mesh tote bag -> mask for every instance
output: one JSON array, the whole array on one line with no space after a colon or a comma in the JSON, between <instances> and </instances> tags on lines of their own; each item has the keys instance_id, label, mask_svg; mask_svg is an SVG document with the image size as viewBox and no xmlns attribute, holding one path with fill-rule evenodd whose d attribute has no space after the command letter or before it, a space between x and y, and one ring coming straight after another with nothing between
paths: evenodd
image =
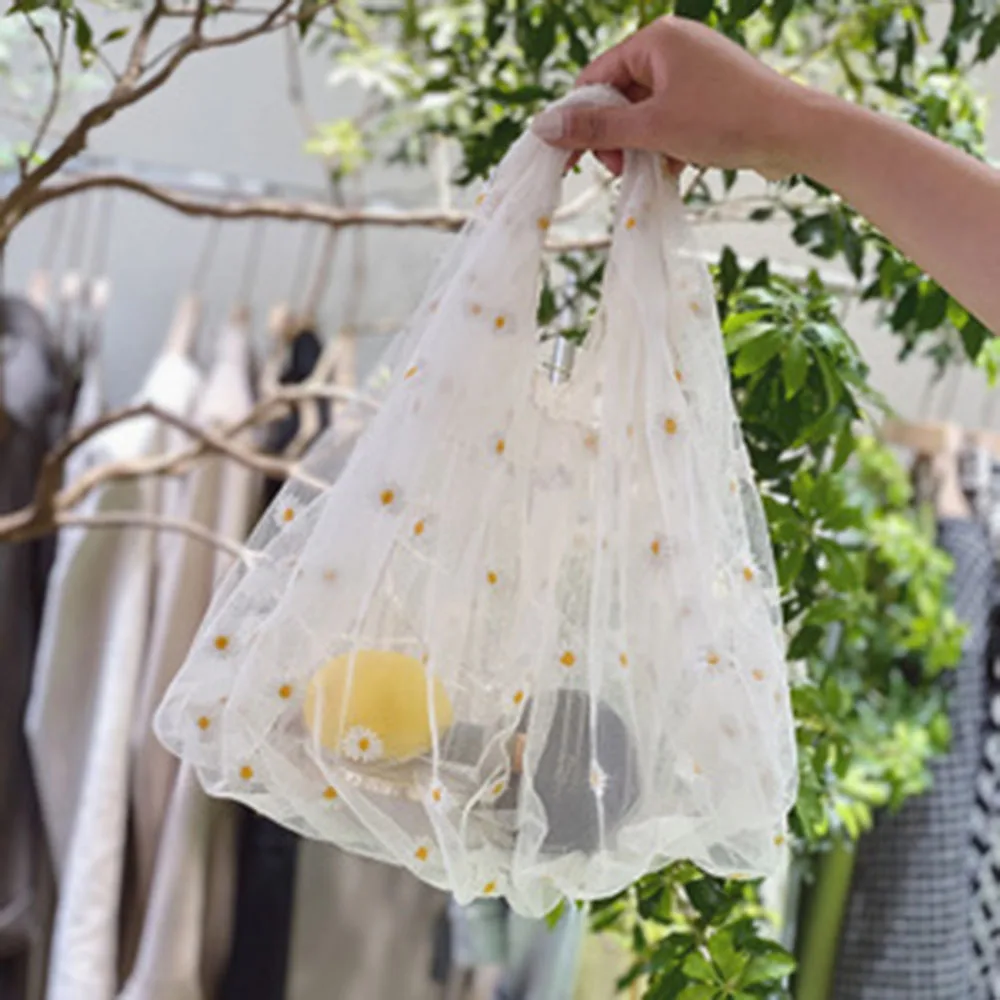
<instances>
[{"instance_id":1,"label":"mesh tote bag","mask_svg":"<svg viewBox=\"0 0 1000 1000\"><path fill-rule=\"evenodd\" d=\"M734 409L710 276L691 248L676 184L652 154L627 154L601 303L569 382L554 386L544 370L536 313L542 246L559 193L566 155L527 133L511 148L410 323L390 346L366 392L310 452L300 476L285 486L249 541L250 558L224 581L186 662L164 698L154 724L164 745L195 766L208 793L236 799L309 837L405 867L460 899L503 894L524 915L540 916L563 898L604 897L672 859L687 858L722 876L768 875L780 862L785 816L796 794L794 740L775 575L766 527ZM613 90L587 87L566 101L624 102Z\"/></svg>"}]
</instances>

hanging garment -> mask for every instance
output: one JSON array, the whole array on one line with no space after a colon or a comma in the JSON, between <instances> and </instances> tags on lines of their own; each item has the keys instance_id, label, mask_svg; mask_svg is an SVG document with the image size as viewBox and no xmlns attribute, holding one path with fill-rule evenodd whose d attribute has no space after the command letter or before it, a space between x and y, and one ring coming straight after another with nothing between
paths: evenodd
<instances>
[{"instance_id":1,"label":"hanging garment","mask_svg":"<svg viewBox=\"0 0 1000 1000\"><path fill-rule=\"evenodd\" d=\"M966 1000L970 996L972 895L969 876L970 824L986 702L984 688L985 662L993 588L993 562L985 530L977 521L953 519L941 522L939 542L955 560L953 583L956 613L969 626L961 661L953 675L945 675L953 682L949 710L953 738L949 752L932 765L933 785L927 793L907 800L898 812L878 814L873 830L858 841L851 891L835 969L834 996L840 1000Z\"/></svg>"},{"instance_id":2,"label":"hanging garment","mask_svg":"<svg viewBox=\"0 0 1000 1000\"><path fill-rule=\"evenodd\" d=\"M430 930L447 904L446 895L416 879L409 872L347 854L331 845L305 839L300 846L295 902L294 932L288 970L287 1000L384 1000L441 1000L441 988L431 977L433 942Z\"/></svg>"},{"instance_id":3,"label":"hanging garment","mask_svg":"<svg viewBox=\"0 0 1000 1000\"><path fill-rule=\"evenodd\" d=\"M255 813L244 811L239 824L238 885L233 947L221 995L223 1000L280 1000L285 996L293 918L299 839L297 834ZM303 330L292 339L287 363L279 379L282 385L301 383L309 377L322 353L322 343L313 331ZM280 455L297 436L300 424L297 407L275 423L267 444L269 452ZM264 493L265 505L272 502L283 483L268 479ZM319 413L323 427L329 422L329 405L324 403Z\"/></svg>"},{"instance_id":4,"label":"hanging garment","mask_svg":"<svg viewBox=\"0 0 1000 1000\"><path fill-rule=\"evenodd\" d=\"M114 995L117 982L118 921L124 859L128 793L128 743L137 686L146 644L152 593L155 531L131 529L67 529L61 533L44 614L33 689L26 723L60 888L49 970L48 1000L106 1000ZM201 381L197 370L188 359L167 352L157 359L138 398L185 416L189 411ZM85 445L93 463L138 459L158 452L163 444L162 424L149 416L113 425ZM158 514L154 484L144 479L108 481L79 505L82 513L134 512L150 516Z\"/></svg>"},{"instance_id":5,"label":"hanging garment","mask_svg":"<svg viewBox=\"0 0 1000 1000\"><path fill-rule=\"evenodd\" d=\"M1000 586L995 586L990 633L991 640L986 663L986 705L981 755L976 780L976 797L973 817L972 886L973 895L972 932L974 970L972 1000L1000 1000ZM996 567L1000 560L1000 464L992 464L986 497L984 517Z\"/></svg>"},{"instance_id":6,"label":"hanging garment","mask_svg":"<svg viewBox=\"0 0 1000 1000\"><path fill-rule=\"evenodd\" d=\"M232 911L233 845L213 862L213 836L220 826L228 832L230 804L208 801L189 768L177 773L175 762L151 737L149 726L152 711L184 656L210 600L213 583L232 564L231 554L186 536L173 538L174 546L165 550L157 571L156 608L133 733L133 796L137 850L137 902L133 902L136 923L143 929L138 957L121 996L138 1000L177 1000L213 995L228 949L229 916ZM188 477L175 505L174 516L203 526L228 540L243 541L257 512L257 474L228 458L214 456L202 460ZM216 357L200 396L193 420L200 426L219 431L237 424L250 414L253 404L249 331L241 324L228 324L216 341ZM213 885L221 891L220 912L208 920ZM247 433L235 440L253 445Z\"/></svg>"},{"instance_id":7,"label":"hanging garment","mask_svg":"<svg viewBox=\"0 0 1000 1000\"><path fill-rule=\"evenodd\" d=\"M407 868L461 900L501 894L524 916L543 916L563 897L605 897L674 858L691 858L719 875L766 875L781 863L786 813L794 801L797 771L780 610L766 525L735 414L710 275L686 244L684 212L676 187L651 154L628 157L602 309L570 382L553 386L539 369L536 298L542 246L566 159L531 133L514 145L428 302L396 345L397 366L383 404L336 483L329 476L330 449L339 450L336 429L312 451L305 472L321 482L290 482L254 533L255 565L225 585L156 717L157 732L175 752L196 764L208 790L240 799L292 828ZM574 92L569 101L625 101L607 88Z\"/></svg>"},{"instance_id":8,"label":"hanging garment","mask_svg":"<svg viewBox=\"0 0 1000 1000\"><path fill-rule=\"evenodd\" d=\"M474 970L493 967L500 970L492 1000L570 1000L574 996L578 963L587 925L587 910L571 905L567 905L554 928L545 920L533 920L519 916L502 900L477 900L464 907L453 900L449 907L453 946L452 963L457 970Z\"/></svg>"},{"instance_id":9,"label":"hanging garment","mask_svg":"<svg viewBox=\"0 0 1000 1000\"><path fill-rule=\"evenodd\" d=\"M19 543L0 543L0 800L3 816L0 822L0 997L10 1000L35 996L44 966L45 945L52 901L51 872L23 728L23 716L30 688L36 645L52 551L51 538ZM44 456L63 434L72 402L73 381L41 314L24 300L0 296L0 514L9 513L31 503Z\"/></svg>"},{"instance_id":10,"label":"hanging garment","mask_svg":"<svg viewBox=\"0 0 1000 1000\"><path fill-rule=\"evenodd\" d=\"M988 667L987 716L982 742L982 753L976 779L976 797L972 825L973 842L972 863L972 890L973 894L972 933L974 967L972 1000L1000 1000L1000 606L994 604L991 626L991 647L987 662Z\"/></svg>"}]
</instances>

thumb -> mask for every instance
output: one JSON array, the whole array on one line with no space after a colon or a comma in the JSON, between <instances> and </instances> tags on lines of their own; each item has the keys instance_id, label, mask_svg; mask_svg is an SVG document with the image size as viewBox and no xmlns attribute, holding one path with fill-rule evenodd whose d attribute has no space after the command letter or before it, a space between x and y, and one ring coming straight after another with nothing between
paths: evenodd
<instances>
[{"instance_id":1,"label":"thumb","mask_svg":"<svg viewBox=\"0 0 1000 1000\"><path fill-rule=\"evenodd\" d=\"M620 107L598 107L579 106L545 110L532 121L532 131L541 139L560 148L597 150L636 149L648 148L651 130L647 126L644 113L640 106Z\"/></svg>"}]
</instances>

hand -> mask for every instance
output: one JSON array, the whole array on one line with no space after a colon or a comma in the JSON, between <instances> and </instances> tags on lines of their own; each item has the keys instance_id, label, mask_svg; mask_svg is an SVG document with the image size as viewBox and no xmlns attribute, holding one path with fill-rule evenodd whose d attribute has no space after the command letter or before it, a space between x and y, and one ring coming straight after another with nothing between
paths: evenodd
<instances>
[{"instance_id":1,"label":"hand","mask_svg":"<svg viewBox=\"0 0 1000 1000\"><path fill-rule=\"evenodd\" d=\"M544 112L536 118L532 129L541 138L561 148L594 151L615 174L621 171L623 148L656 151L672 160L710 167L754 169L773 180L796 171L796 122L811 102L820 98L776 73L713 30L682 18L664 17L651 24L593 61L579 77L578 84L608 83L635 103L631 108L577 107Z\"/></svg>"}]
</instances>

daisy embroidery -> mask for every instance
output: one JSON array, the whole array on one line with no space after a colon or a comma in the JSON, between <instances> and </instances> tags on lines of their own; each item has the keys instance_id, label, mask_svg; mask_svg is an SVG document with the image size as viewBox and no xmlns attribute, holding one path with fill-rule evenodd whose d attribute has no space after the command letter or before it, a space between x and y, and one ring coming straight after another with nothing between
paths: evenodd
<instances>
[{"instance_id":1,"label":"daisy embroidery","mask_svg":"<svg viewBox=\"0 0 1000 1000\"><path fill-rule=\"evenodd\" d=\"M448 791L442 784L436 782L430 786L428 793L428 799L431 806L436 809L441 810L446 809L449 799Z\"/></svg>"},{"instance_id":2,"label":"daisy embroidery","mask_svg":"<svg viewBox=\"0 0 1000 1000\"><path fill-rule=\"evenodd\" d=\"M376 733L367 727L355 726L348 731L343 741L343 752L351 760L366 763L374 762L381 758L383 751L382 742Z\"/></svg>"},{"instance_id":3,"label":"daisy embroidery","mask_svg":"<svg viewBox=\"0 0 1000 1000\"><path fill-rule=\"evenodd\" d=\"M607 774L595 763L591 768L589 777L590 785L595 795L599 796L603 795L607 785Z\"/></svg>"},{"instance_id":4,"label":"daisy embroidery","mask_svg":"<svg viewBox=\"0 0 1000 1000\"><path fill-rule=\"evenodd\" d=\"M401 496L401 492L398 486L389 482L379 490L376 498L378 508L386 512L394 513L399 509Z\"/></svg>"}]
</instances>

